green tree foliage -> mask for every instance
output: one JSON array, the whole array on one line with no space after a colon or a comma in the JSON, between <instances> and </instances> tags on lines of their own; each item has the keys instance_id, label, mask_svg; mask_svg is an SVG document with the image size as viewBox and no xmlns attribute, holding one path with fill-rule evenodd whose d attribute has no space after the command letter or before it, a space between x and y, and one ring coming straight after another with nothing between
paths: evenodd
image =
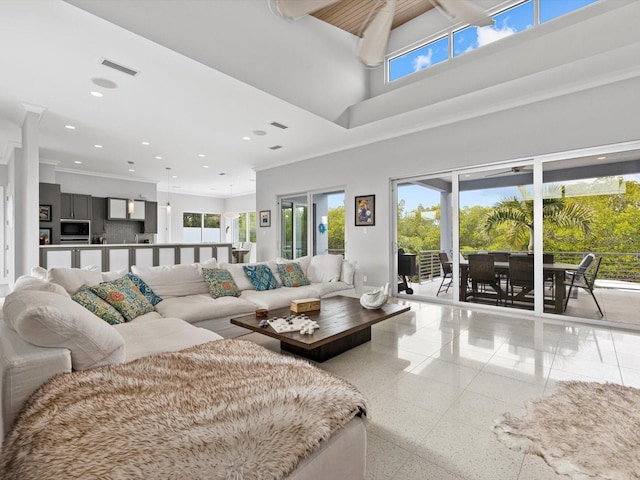
<instances>
[{"instance_id":1,"label":"green tree foliage","mask_svg":"<svg viewBox=\"0 0 640 480\"><path fill-rule=\"evenodd\" d=\"M331 252L335 250L344 251L345 223L345 210L343 206L333 208L328 211L328 248Z\"/></svg>"}]
</instances>

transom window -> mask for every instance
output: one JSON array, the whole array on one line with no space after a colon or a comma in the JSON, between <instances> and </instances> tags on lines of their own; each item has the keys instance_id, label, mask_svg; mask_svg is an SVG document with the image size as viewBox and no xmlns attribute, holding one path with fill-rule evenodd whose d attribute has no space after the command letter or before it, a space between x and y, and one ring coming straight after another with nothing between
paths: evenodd
<instances>
[{"instance_id":1,"label":"transom window","mask_svg":"<svg viewBox=\"0 0 640 480\"><path fill-rule=\"evenodd\" d=\"M450 32L444 37L429 40L418 46L387 59L387 81L391 82L481 47L519 32L532 28L536 25L544 23L598 1L599 0L527 0L493 15L494 25L485 27L469 26ZM537 7L538 13L538 19L535 14Z\"/></svg>"}]
</instances>

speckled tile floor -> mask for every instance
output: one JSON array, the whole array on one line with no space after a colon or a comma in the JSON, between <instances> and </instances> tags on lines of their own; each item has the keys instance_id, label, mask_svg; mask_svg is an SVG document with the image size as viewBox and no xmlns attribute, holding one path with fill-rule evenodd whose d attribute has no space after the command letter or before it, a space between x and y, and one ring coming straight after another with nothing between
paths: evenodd
<instances>
[{"instance_id":1,"label":"speckled tile floor","mask_svg":"<svg viewBox=\"0 0 640 480\"><path fill-rule=\"evenodd\" d=\"M497 441L491 429L494 418L505 412L522 413L526 399L542 396L552 391L557 381L569 379L619 383L640 388L640 332L520 318L515 314L498 316L489 312L470 311L448 306L411 302L411 311L375 325L372 330L372 341L325 362L320 367L348 380L362 391L369 400L367 479L372 480L542 480L569 477L557 475L541 458L512 451ZM279 352L279 341L253 332L245 337Z\"/></svg>"}]
</instances>

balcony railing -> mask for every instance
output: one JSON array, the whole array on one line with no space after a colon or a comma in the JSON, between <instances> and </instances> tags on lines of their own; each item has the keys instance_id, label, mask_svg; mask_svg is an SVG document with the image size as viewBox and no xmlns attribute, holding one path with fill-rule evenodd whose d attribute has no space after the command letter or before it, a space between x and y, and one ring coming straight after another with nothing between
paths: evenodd
<instances>
[{"instance_id":1,"label":"balcony railing","mask_svg":"<svg viewBox=\"0 0 640 480\"><path fill-rule=\"evenodd\" d=\"M636 252L590 252L602 258L600 269L598 273L598 279L615 281L640 283L640 253ZM441 269L439 259L439 250L422 250L416 256L418 276L410 280L421 283L441 276ZM563 263L578 264L588 252L545 252L553 254L555 263ZM466 250L461 252L464 256L479 252L476 250ZM527 253L525 252L513 252L517 253Z\"/></svg>"}]
</instances>

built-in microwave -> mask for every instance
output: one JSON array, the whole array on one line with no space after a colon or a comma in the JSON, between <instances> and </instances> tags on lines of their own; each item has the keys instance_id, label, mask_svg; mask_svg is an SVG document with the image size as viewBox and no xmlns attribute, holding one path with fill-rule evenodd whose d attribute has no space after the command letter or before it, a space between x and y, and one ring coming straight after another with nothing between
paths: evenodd
<instances>
[{"instance_id":1,"label":"built-in microwave","mask_svg":"<svg viewBox=\"0 0 640 480\"><path fill-rule=\"evenodd\" d=\"M60 234L62 240L73 238L84 239L86 238L88 240L90 237L90 220L84 220L62 219L61 222L61 230Z\"/></svg>"}]
</instances>

